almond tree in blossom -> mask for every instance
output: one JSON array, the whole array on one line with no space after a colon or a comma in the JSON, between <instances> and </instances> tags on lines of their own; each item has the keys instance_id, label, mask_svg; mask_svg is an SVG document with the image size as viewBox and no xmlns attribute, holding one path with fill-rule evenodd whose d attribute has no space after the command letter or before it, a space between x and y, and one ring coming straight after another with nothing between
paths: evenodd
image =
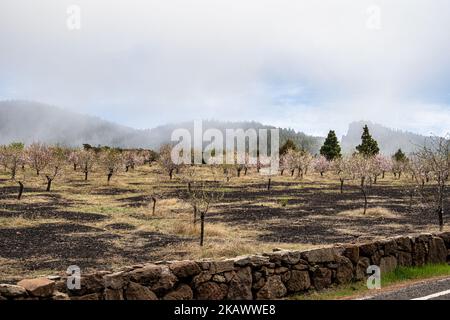
<instances>
[{"instance_id":1,"label":"almond tree in blossom","mask_svg":"<svg viewBox=\"0 0 450 320\"><path fill-rule=\"evenodd\" d=\"M30 165L36 172L36 175L39 176L41 171L44 170L50 161L52 155L49 147L43 144L39 143L32 143L26 150L28 157Z\"/></svg>"},{"instance_id":2,"label":"almond tree in blossom","mask_svg":"<svg viewBox=\"0 0 450 320\"><path fill-rule=\"evenodd\" d=\"M44 171L45 176L47 183L46 191L51 191L52 183L56 177L60 174L63 169L63 167L67 160L67 150L58 146L48 147L48 150L50 155L48 163Z\"/></svg>"},{"instance_id":3,"label":"almond tree in blossom","mask_svg":"<svg viewBox=\"0 0 450 320\"><path fill-rule=\"evenodd\" d=\"M340 183L340 193L343 193L344 182L347 180L351 180L353 175L352 173L353 169L352 166L351 159L347 157L336 158L332 163L332 166L331 166L334 173L338 176Z\"/></svg>"},{"instance_id":4,"label":"almond tree in blossom","mask_svg":"<svg viewBox=\"0 0 450 320\"><path fill-rule=\"evenodd\" d=\"M67 159L73 166L73 170L76 171L78 166L80 162L80 150L72 150L69 154Z\"/></svg>"},{"instance_id":5,"label":"almond tree in blossom","mask_svg":"<svg viewBox=\"0 0 450 320\"><path fill-rule=\"evenodd\" d=\"M363 214L365 215L367 210L368 204L368 189L372 182L373 177L372 172L372 168L373 164L372 162L372 158L359 154L354 154L351 159L351 170L357 180L358 178L358 186L364 198L364 209Z\"/></svg>"},{"instance_id":6,"label":"almond tree in blossom","mask_svg":"<svg viewBox=\"0 0 450 320\"><path fill-rule=\"evenodd\" d=\"M315 158L313 162L313 167L316 172L319 172L322 177L323 177L323 174L330 169L330 162L323 156L319 156Z\"/></svg>"}]
</instances>

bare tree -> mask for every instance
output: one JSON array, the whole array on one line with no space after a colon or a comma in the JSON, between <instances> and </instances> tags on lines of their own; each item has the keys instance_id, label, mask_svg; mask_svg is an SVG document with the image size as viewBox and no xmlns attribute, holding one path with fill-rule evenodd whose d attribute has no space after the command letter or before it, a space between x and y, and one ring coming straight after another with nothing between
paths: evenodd
<instances>
[{"instance_id":1,"label":"bare tree","mask_svg":"<svg viewBox=\"0 0 450 320\"><path fill-rule=\"evenodd\" d=\"M24 190L25 183L27 180L28 179L27 172L28 171L23 168L19 168L13 180L17 182L19 186L18 194L17 199L20 200L21 200Z\"/></svg>"},{"instance_id":2,"label":"bare tree","mask_svg":"<svg viewBox=\"0 0 450 320\"><path fill-rule=\"evenodd\" d=\"M158 161L158 157L159 157L158 153L152 150L143 150L141 153L141 154L144 159L144 163L148 163L150 167L154 162Z\"/></svg>"},{"instance_id":3,"label":"bare tree","mask_svg":"<svg viewBox=\"0 0 450 320\"><path fill-rule=\"evenodd\" d=\"M158 188L158 186L156 185L151 185L149 190L148 193L150 198L152 202L152 213L153 217L155 215L157 202L162 198L162 194Z\"/></svg>"},{"instance_id":4,"label":"bare tree","mask_svg":"<svg viewBox=\"0 0 450 320\"><path fill-rule=\"evenodd\" d=\"M107 177L107 184L109 184L112 177L121 167L123 163L123 159L121 154L119 150L115 149L108 149L103 151L102 151L100 155L100 161L101 165L104 169L106 171Z\"/></svg>"},{"instance_id":5,"label":"bare tree","mask_svg":"<svg viewBox=\"0 0 450 320\"><path fill-rule=\"evenodd\" d=\"M167 172L171 180L173 177L173 173L175 172L179 169L179 165L175 164L172 160L171 152L172 150L172 146L168 144L166 144L161 146L159 156L159 163L163 169L163 170Z\"/></svg>"},{"instance_id":6,"label":"bare tree","mask_svg":"<svg viewBox=\"0 0 450 320\"><path fill-rule=\"evenodd\" d=\"M219 183L215 178L214 181L204 181L206 180L197 181L191 186L191 190L181 194L181 198L190 203L194 209L195 207L194 214L200 213L200 246L203 246L204 242L205 226L205 219L206 215L209 211L212 205L222 199L224 194L221 188L220 181ZM196 215L194 217L194 224L196 220Z\"/></svg>"},{"instance_id":7,"label":"bare tree","mask_svg":"<svg viewBox=\"0 0 450 320\"><path fill-rule=\"evenodd\" d=\"M88 175L92 170L95 162L97 158L97 156L95 152L91 150L81 150L79 153L79 164L85 176L85 181L89 180L88 179Z\"/></svg>"},{"instance_id":8,"label":"bare tree","mask_svg":"<svg viewBox=\"0 0 450 320\"><path fill-rule=\"evenodd\" d=\"M192 184L195 182L195 178L197 173L197 169L196 168L193 164L192 166L188 166L183 170L182 179L182 180L186 185L188 192L190 192Z\"/></svg>"},{"instance_id":9,"label":"bare tree","mask_svg":"<svg viewBox=\"0 0 450 320\"><path fill-rule=\"evenodd\" d=\"M130 168L134 170L135 167L144 163L144 158L136 152L134 151L124 151L123 154L123 161L125 168L125 172L128 172Z\"/></svg>"},{"instance_id":10,"label":"bare tree","mask_svg":"<svg viewBox=\"0 0 450 320\"><path fill-rule=\"evenodd\" d=\"M433 184L428 188L420 188L421 203L424 208L434 211L437 215L440 230L443 231L444 222L443 218L444 210L444 206L447 196L447 184L449 179L450 163L450 140L446 137L433 137L428 140L423 147L415 153L416 158L423 163L423 167L429 169L428 175ZM416 174L416 178L419 183L423 184L422 177L418 178Z\"/></svg>"}]
</instances>

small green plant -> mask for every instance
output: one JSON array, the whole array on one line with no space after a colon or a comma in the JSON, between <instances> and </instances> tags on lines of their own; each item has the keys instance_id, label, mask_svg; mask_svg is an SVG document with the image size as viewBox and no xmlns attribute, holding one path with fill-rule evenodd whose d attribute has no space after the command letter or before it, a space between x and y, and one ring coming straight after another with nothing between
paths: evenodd
<instances>
[{"instance_id":1,"label":"small green plant","mask_svg":"<svg viewBox=\"0 0 450 320\"><path fill-rule=\"evenodd\" d=\"M282 207L286 207L288 205L289 199L287 198L282 198L278 200L278 202L281 206Z\"/></svg>"}]
</instances>

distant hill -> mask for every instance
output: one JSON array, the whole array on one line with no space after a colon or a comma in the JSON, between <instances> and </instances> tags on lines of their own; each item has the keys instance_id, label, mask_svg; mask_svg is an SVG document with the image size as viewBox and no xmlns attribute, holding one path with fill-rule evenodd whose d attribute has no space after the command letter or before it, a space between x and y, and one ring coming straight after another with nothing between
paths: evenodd
<instances>
[{"instance_id":1,"label":"distant hill","mask_svg":"<svg viewBox=\"0 0 450 320\"><path fill-rule=\"evenodd\" d=\"M400 148L407 153L413 152L417 146L423 145L427 137L413 133L404 131L391 129L384 126L367 121L359 121L350 123L347 134L342 137L341 142L341 146L344 153L351 153L355 151L355 147L361 143L361 135L363 130L363 126L367 124L370 132L374 139L377 140L381 153L388 155L392 155Z\"/></svg>"},{"instance_id":2,"label":"distant hill","mask_svg":"<svg viewBox=\"0 0 450 320\"><path fill-rule=\"evenodd\" d=\"M34 102L20 101L4 101L0 103L0 144L5 144L14 141L19 141L28 144L37 141L52 144L58 143L69 146L80 146L84 143L88 143L92 145L100 145L123 146L127 145L134 147L145 144L146 139L144 133L134 129L109 122L96 117L88 116L72 112L56 107Z\"/></svg>"},{"instance_id":3,"label":"distant hill","mask_svg":"<svg viewBox=\"0 0 450 320\"><path fill-rule=\"evenodd\" d=\"M28 144L37 141L52 144L60 144L68 146L80 146L86 142L94 146L104 145L127 148L146 148L157 149L162 143L169 143L173 130L179 128L187 128L193 135L193 122L162 125L152 129L139 130L103 120L97 117L79 114L60 108L40 103L25 101L0 101L0 144L6 144L16 140ZM280 145L289 138L298 145L313 153L317 153L324 138L311 136L291 129L280 129ZM210 128L216 128L224 132L225 128L232 129L241 128L245 130L249 128L276 128L256 122L237 122L203 121L203 130Z\"/></svg>"}]
</instances>

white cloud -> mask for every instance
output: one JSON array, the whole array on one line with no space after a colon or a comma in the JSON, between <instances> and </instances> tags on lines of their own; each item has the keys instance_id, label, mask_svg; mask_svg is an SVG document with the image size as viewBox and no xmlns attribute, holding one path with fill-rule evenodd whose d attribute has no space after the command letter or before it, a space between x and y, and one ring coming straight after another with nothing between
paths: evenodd
<instances>
[{"instance_id":1,"label":"white cloud","mask_svg":"<svg viewBox=\"0 0 450 320\"><path fill-rule=\"evenodd\" d=\"M100 0L59 1L43 0L37 6L33 0L3 0L0 5L0 38L9 40L0 43L0 81L11 89L7 92L0 92L2 96L40 100L95 114L139 127L147 127L168 122L195 118L252 119L322 134L331 126L342 132L351 120L370 119L399 128L421 132L446 130L450 111L448 92L435 92L436 97L430 96L433 84L450 80L449 42L450 6L449 1L401 0L347 0L343 1L323 0L252 0L240 1L230 0L112 1ZM81 7L81 31L69 31L66 27L66 7L74 2ZM381 30L373 30L366 27L368 17L367 8L375 3L381 10ZM448 99L438 104L435 100Z\"/></svg>"}]
</instances>

